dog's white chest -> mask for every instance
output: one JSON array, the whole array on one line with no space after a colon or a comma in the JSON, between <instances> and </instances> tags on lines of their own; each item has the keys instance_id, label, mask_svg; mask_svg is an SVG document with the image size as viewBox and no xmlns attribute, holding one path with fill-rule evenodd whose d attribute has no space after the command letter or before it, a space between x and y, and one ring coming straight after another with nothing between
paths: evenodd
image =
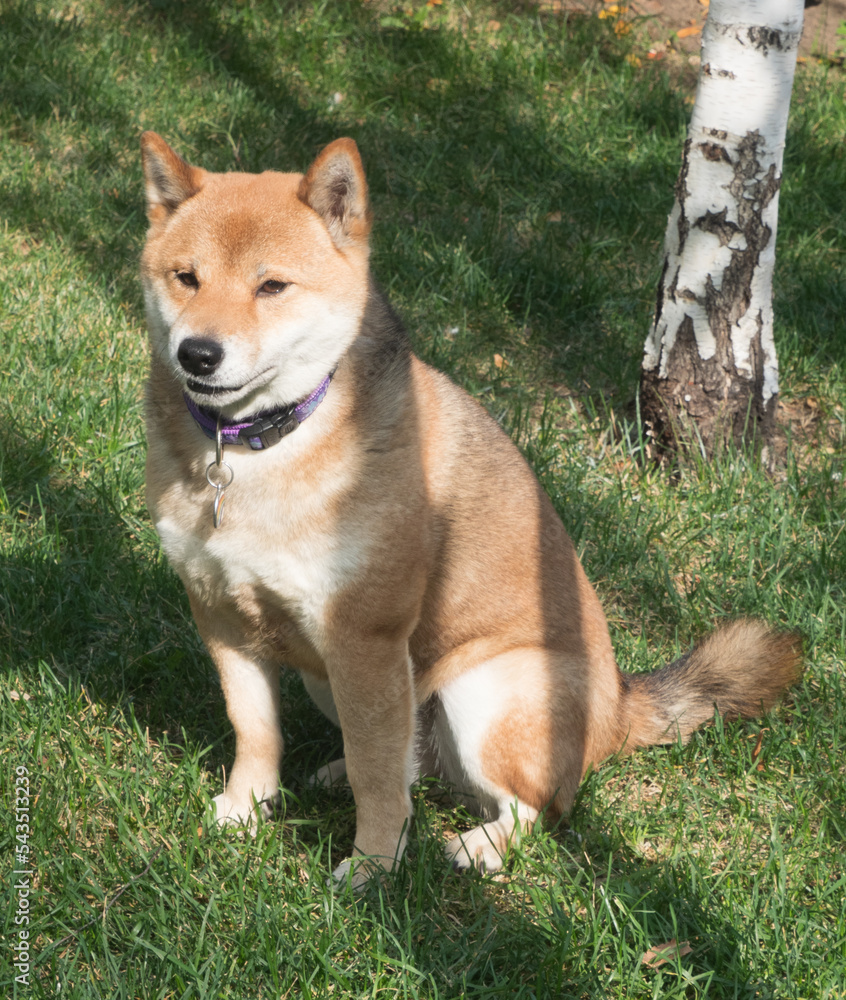
<instances>
[{"instance_id":1,"label":"dog's white chest","mask_svg":"<svg viewBox=\"0 0 846 1000\"><path fill-rule=\"evenodd\" d=\"M361 571L366 562L366 548L354 533L339 532L336 525L302 524L303 518L275 517L248 516L241 505L232 503L226 511L227 522L219 530L210 529L204 518L211 520L211 505L199 520L164 516L155 523L164 552L189 589L209 607L258 599L288 614L313 638L323 631L328 608L332 601Z\"/></svg>"},{"instance_id":2,"label":"dog's white chest","mask_svg":"<svg viewBox=\"0 0 846 1000\"><path fill-rule=\"evenodd\" d=\"M334 590L333 581L339 574L333 565L337 554L327 540L311 537L298 545L280 544L280 540L263 536L255 537L245 532L201 536L192 532L186 532L168 517L156 524L165 553L180 574L188 577L194 585L202 583L211 590L230 595L245 586L262 586L283 598L304 600L321 592Z\"/></svg>"}]
</instances>

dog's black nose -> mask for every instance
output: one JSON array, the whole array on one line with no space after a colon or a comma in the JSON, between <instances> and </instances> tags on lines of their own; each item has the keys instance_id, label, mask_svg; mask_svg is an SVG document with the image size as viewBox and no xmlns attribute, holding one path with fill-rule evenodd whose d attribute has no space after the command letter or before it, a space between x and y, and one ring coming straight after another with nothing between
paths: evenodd
<instances>
[{"instance_id":1,"label":"dog's black nose","mask_svg":"<svg viewBox=\"0 0 846 1000\"><path fill-rule=\"evenodd\" d=\"M185 371L196 376L207 376L213 373L218 367L223 359L224 353L223 347L217 342L210 339L189 337L180 343L177 354L178 360Z\"/></svg>"}]
</instances>

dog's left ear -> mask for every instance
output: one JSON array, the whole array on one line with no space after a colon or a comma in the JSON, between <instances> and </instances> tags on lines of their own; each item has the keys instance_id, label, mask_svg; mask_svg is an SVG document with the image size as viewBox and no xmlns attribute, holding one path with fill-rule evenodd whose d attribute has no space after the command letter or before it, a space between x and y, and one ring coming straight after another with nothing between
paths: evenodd
<instances>
[{"instance_id":1,"label":"dog's left ear","mask_svg":"<svg viewBox=\"0 0 846 1000\"><path fill-rule=\"evenodd\" d=\"M351 246L366 246L371 224L367 185L360 155L356 144L351 138L339 138L323 149L301 181L298 193L300 199L320 215L327 227L335 245L342 250Z\"/></svg>"},{"instance_id":2,"label":"dog's left ear","mask_svg":"<svg viewBox=\"0 0 846 1000\"><path fill-rule=\"evenodd\" d=\"M164 222L181 204L200 190L207 175L203 169L191 166L184 160L155 132L145 131L141 137L142 160L145 179L148 220L154 225Z\"/></svg>"}]
</instances>

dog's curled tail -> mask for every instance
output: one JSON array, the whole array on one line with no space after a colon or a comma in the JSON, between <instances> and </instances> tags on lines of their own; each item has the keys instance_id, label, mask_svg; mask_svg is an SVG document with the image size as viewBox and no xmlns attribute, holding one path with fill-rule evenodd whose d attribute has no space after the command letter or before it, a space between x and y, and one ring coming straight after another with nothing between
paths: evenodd
<instances>
[{"instance_id":1,"label":"dog's curled tail","mask_svg":"<svg viewBox=\"0 0 846 1000\"><path fill-rule=\"evenodd\" d=\"M726 718L746 718L759 716L773 705L788 687L799 679L803 668L801 636L778 630L757 619L741 619L719 628L674 662L650 674L624 674L625 751L651 745L687 740L696 729L714 718L715 709Z\"/></svg>"}]
</instances>

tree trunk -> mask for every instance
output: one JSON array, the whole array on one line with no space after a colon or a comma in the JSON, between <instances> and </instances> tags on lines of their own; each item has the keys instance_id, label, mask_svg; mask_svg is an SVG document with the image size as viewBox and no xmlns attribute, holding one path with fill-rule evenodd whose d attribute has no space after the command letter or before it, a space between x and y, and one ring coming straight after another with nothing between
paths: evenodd
<instances>
[{"instance_id":1,"label":"tree trunk","mask_svg":"<svg viewBox=\"0 0 846 1000\"><path fill-rule=\"evenodd\" d=\"M788 111L805 0L712 0L703 34L698 88L665 239L665 254L653 325L645 345L640 388L642 419L658 453L694 448L708 459L732 441L738 448L757 442L767 465L771 460L778 389L778 367L773 337L772 288L779 190Z\"/></svg>"}]
</instances>

